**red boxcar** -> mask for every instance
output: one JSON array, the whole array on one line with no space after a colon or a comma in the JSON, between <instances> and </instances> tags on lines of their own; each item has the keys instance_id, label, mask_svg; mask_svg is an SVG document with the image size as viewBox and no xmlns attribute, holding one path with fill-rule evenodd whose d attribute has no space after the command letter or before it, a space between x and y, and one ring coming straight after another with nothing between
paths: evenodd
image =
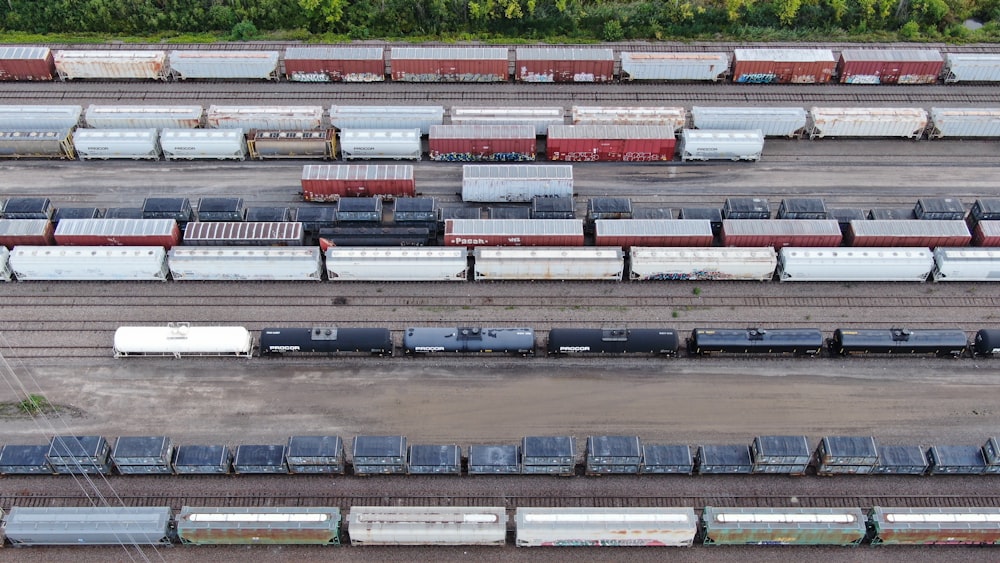
<instances>
[{"instance_id":1,"label":"red boxcar","mask_svg":"<svg viewBox=\"0 0 1000 563\"><path fill-rule=\"evenodd\" d=\"M56 243L60 245L87 246L161 246L169 248L180 244L180 232L177 222L172 219L62 219L57 225L54 235Z\"/></svg>"},{"instance_id":2,"label":"red boxcar","mask_svg":"<svg viewBox=\"0 0 1000 563\"><path fill-rule=\"evenodd\" d=\"M54 234L54 226L48 219L0 219L0 244L10 249L19 245L36 246L51 245L55 244Z\"/></svg>"},{"instance_id":3,"label":"red boxcar","mask_svg":"<svg viewBox=\"0 0 1000 563\"><path fill-rule=\"evenodd\" d=\"M842 51L837 67L840 82L856 84L935 84L940 77L944 61L942 56L937 50L915 49L898 50L894 49L848 49Z\"/></svg>"},{"instance_id":4,"label":"red boxcar","mask_svg":"<svg viewBox=\"0 0 1000 563\"><path fill-rule=\"evenodd\" d=\"M855 220L850 222L846 237L847 245L857 247L867 246L888 247L957 247L966 246L971 242L972 236L963 220Z\"/></svg>"},{"instance_id":5,"label":"red boxcar","mask_svg":"<svg viewBox=\"0 0 1000 563\"><path fill-rule=\"evenodd\" d=\"M535 129L532 125L431 125L428 139L430 159L440 161L535 161L537 148Z\"/></svg>"},{"instance_id":6,"label":"red boxcar","mask_svg":"<svg viewBox=\"0 0 1000 563\"><path fill-rule=\"evenodd\" d=\"M324 202L337 200L341 197L365 197L378 195L386 197L402 197L415 195L415 187L412 165L304 165L301 180L303 198L308 201Z\"/></svg>"},{"instance_id":7,"label":"red boxcar","mask_svg":"<svg viewBox=\"0 0 1000 563\"><path fill-rule=\"evenodd\" d=\"M552 47L540 48L517 48L515 58L515 79L520 82L579 82L598 83L614 81L614 55L612 49L598 48Z\"/></svg>"},{"instance_id":8,"label":"red boxcar","mask_svg":"<svg viewBox=\"0 0 1000 563\"><path fill-rule=\"evenodd\" d=\"M507 80L509 75L509 57L507 48L497 47L392 47L391 52L391 73L393 81L426 82L502 82Z\"/></svg>"},{"instance_id":9,"label":"red boxcar","mask_svg":"<svg viewBox=\"0 0 1000 563\"><path fill-rule=\"evenodd\" d=\"M583 220L575 219L513 219L509 220L497 219L450 219L445 221L445 245L470 247L483 246L582 246L584 242Z\"/></svg>"},{"instance_id":10,"label":"red boxcar","mask_svg":"<svg viewBox=\"0 0 1000 563\"><path fill-rule=\"evenodd\" d=\"M721 240L723 246L742 247L764 247L769 246L781 248L790 246L799 247L835 247L841 244L843 237L838 221L834 220L797 220L775 219L728 219L723 221Z\"/></svg>"},{"instance_id":11,"label":"red boxcar","mask_svg":"<svg viewBox=\"0 0 1000 563\"><path fill-rule=\"evenodd\" d=\"M385 81L385 71L384 49L380 47L291 47L286 49L284 58L285 74L288 80L303 82L366 82Z\"/></svg>"},{"instance_id":12,"label":"red boxcar","mask_svg":"<svg viewBox=\"0 0 1000 563\"><path fill-rule=\"evenodd\" d=\"M638 219L608 219L595 221L595 246L630 247L634 246L655 247L703 247L712 246L714 237L710 220Z\"/></svg>"},{"instance_id":13,"label":"red boxcar","mask_svg":"<svg viewBox=\"0 0 1000 563\"><path fill-rule=\"evenodd\" d=\"M835 70L836 64L832 51L825 49L734 49L733 81L740 83L824 83L830 80Z\"/></svg>"},{"instance_id":14,"label":"red boxcar","mask_svg":"<svg viewBox=\"0 0 1000 563\"><path fill-rule=\"evenodd\" d=\"M6 46L0 48L0 80L13 81L51 81L55 75L55 68L53 56L50 49L45 47Z\"/></svg>"},{"instance_id":15,"label":"red boxcar","mask_svg":"<svg viewBox=\"0 0 1000 563\"><path fill-rule=\"evenodd\" d=\"M1000 247L1000 221L979 221L974 229L972 243L977 246L990 247Z\"/></svg>"},{"instance_id":16,"label":"red boxcar","mask_svg":"<svg viewBox=\"0 0 1000 563\"><path fill-rule=\"evenodd\" d=\"M551 125L548 130L547 143L548 159L556 161L671 161L674 156L676 142L673 126L603 125Z\"/></svg>"}]
</instances>

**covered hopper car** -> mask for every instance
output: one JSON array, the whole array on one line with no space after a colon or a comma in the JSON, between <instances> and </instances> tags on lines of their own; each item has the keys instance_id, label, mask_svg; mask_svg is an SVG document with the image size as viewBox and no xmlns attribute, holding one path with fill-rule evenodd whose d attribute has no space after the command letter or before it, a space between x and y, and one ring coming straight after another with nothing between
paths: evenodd
<instances>
[{"instance_id":1,"label":"covered hopper car","mask_svg":"<svg viewBox=\"0 0 1000 563\"><path fill-rule=\"evenodd\" d=\"M393 355L393 344L390 331L384 328L358 328L315 327L311 328L265 328L260 333L260 350L262 355L278 355L291 352L312 353L344 353L357 352L380 356Z\"/></svg>"}]
</instances>

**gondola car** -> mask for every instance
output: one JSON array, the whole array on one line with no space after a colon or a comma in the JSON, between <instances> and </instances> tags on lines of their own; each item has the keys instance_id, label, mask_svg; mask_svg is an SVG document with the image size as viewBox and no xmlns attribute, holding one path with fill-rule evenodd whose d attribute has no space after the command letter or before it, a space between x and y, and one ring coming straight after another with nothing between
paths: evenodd
<instances>
[{"instance_id":1,"label":"gondola car","mask_svg":"<svg viewBox=\"0 0 1000 563\"><path fill-rule=\"evenodd\" d=\"M403 350L407 355L444 352L449 353L488 353L520 355L525 356L534 354L535 344L534 330L529 328L491 328L469 327L448 328L421 327L405 329L403 339Z\"/></svg>"},{"instance_id":2,"label":"gondola car","mask_svg":"<svg viewBox=\"0 0 1000 563\"><path fill-rule=\"evenodd\" d=\"M738 329L699 329L695 328L687 342L689 353L694 356L701 356L720 353L751 354L761 353L770 354L786 354L798 356L816 356L823 347L823 333L817 329L798 328L794 329L762 329L758 328Z\"/></svg>"},{"instance_id":3,"label":"gondola car","mask_svg":"<svg viewBox=\"0 0 1000 563\"><path fill-rule=\"evenodd\" d=\"M831 353L840 355L863 354L921 354L958 357L962 356L968 347L968 340L965 331L946 329L912 330L903 328L881 329L842 329L835 331L828 345Z\"/></svg>"},{"instance_id":4,"label":"gondola car","mask_svg":"<svg viewBox=\"0 0 1000 563\"><path fill-rule=\"evenodd\" d=\"M278 355L290 352L317 353L346 353L357 352L380 356L393 355L393 343L389 329L382 328L358 328L315 327L311 328L266 328L261 331L260 340L261 355Z\"/></svg>"},{"instance_id":5,"label":"gondola car","mask_svg":"<svg viewBox=\"0 0 1000 563\"><path fill-rule=\"evenodd\" d=\"M623 329L552 328L549 333L547 351L549 355L592 354L628 354L633 353L676 356L679 346L678 332L671 329Z\"/></svg>"}]
</instances>

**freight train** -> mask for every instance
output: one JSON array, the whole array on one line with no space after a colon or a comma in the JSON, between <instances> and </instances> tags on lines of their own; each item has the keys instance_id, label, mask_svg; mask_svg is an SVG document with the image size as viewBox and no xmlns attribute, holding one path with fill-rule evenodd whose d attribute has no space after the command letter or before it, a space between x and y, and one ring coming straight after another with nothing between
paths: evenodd
<instances>
[{"instance_id":1,"label":"freight train","mask_svg":"<svg viewBox=\"0 0 1000 563\"><path fill-rule=\"evenodd\" d=\"M170 506L132 507L15 507L3 518L7 541L14 547L43 546L121 546L127 549L170 545L457 546L505 546L509 541L518 547L669 547L759 545L843 546L876 545L997 545L999 508L898 508L877 506L869 508L757 508L715 507L613 508L591 507L572 508L480 506L417 506L411 507L351 506L343 516L339 506L240 508L183 506L176 515Z\"/></svg>"},{"instance_id":2,"label":"freight train","mask_svg":"<svg viewBox=\"0 0 1000 563\"><path fill-rule=\"evenodd\" d=\"M961 357L967 354L984 358L1000 353L1000 330L984 328L976 331L971 343L963 329L910 329L906 328L872 329L837 328L827 340L822 331L815 328L694 328L682 348L679 332L669 328L551 328L546 344L539 343L533 328L464 326L460 327L409 327L403 333L400 348L405 355L422 356L437 354L487 354L529 356L544 352L553 357L627 355L678 356L682 349L691 357L725 354L772 356L819 356L825 352L831 356L873 355ZM171 323L164 327L119 327L114 336L114 357L155 356L253 356L255 348L253 335L245 327L192 326L188 323ZM268 327L261 331L258 350L261 356L306 353L333 355L355 353L386 356L394 354L395 344L388 328L320 327Z\"/></svg>"},{"instance_id":3,"label":"freight train","mask_svg":"<svg viewBox=\"0 0 1000 563\"><path fill-rule=\"evenodd\" d=\"M770 83L921 84L1000 81L1000 53L943 52L935 49L905 49L874 45L835 51L822 48L736 48L729 51L648 51L596 46L439 47L330 45L286 48L282 50L229 50L206 45L201 49L154 50L102 49L66 49L53 51L46 46L11 46L0 48L0 81L100 80L286 80L294 82L379 82L383 81L465 83L475 82L574 83L721 81L750 84Z\"/></svg>"}]
</instances>

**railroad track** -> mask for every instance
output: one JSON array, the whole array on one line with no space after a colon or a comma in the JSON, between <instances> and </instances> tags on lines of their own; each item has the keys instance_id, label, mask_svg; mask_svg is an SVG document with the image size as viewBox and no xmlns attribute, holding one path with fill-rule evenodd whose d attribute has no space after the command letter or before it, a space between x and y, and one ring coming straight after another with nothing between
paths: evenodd
<instances>
[{"instance_id":1,"label":"railroad track","mask_svg":"<svg viewBox=\"0 0 1000 563\"><path fill-rule=\"evenodd\" d=\"M570 507L643 508L691 507L700 510L707 506L744 507L855 508L869 508L875 506L900 507L973 507L977 508L1000 507L1000 496L934 495L885 495L803 496L787 497L723 495L632 497L576 496L390 496L362 495L340 496L273 496L235 495L201 496L146 495L142 496L119 496L111 501L111 505L128 506L169 506L176 511L185 506L239 507L288 507L333 506L346 511L352 506L430 506L437 507L460 506L499 506L511 509L522 507ZM7 494L0 496L0 507L7 512L12 506L27 507L93 506L92 501L86 497L37 494Z\"/></svg>"}]
</instances>

